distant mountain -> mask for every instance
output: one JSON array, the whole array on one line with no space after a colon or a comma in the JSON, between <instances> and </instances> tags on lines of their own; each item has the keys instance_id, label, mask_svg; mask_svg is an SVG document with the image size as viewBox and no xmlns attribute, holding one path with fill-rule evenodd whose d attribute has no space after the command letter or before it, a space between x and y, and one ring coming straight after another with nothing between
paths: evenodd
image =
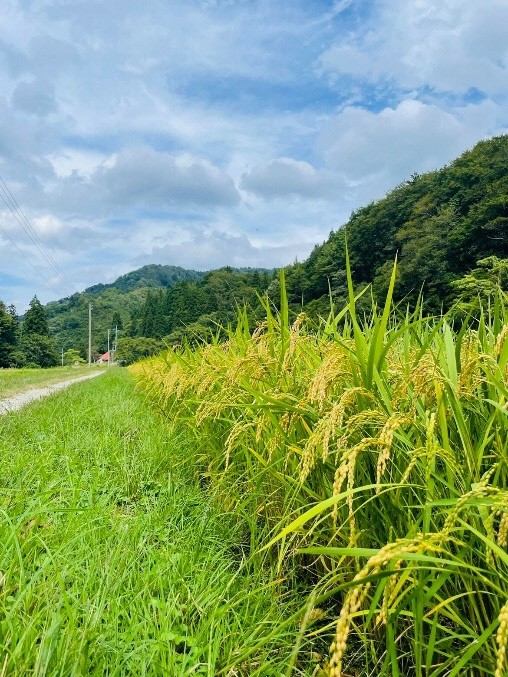
<instances>
[{"instance_id":1,"label":"distant mountain","mask_svg":"<svg viewBox=\"0 0 508 677\"><path fill-rule=\"evenodd\" d=\"M76 348L85 358L88 348L88 308L92 302L92 339L93 351L97 354L105 352L108 346L108 329L111 345L117 333L120 338L136 338L144 336L159 339L176 330L184 330L188 324L194 324L207 331L218 322L228 322L233 321L237 308L247 301L254 305L256 294L265 292L275 272L262 269L235 269L228 267L219 270L203 272L172 266L151 264L123 275L112 283L92 285L83 292L49 303L45 307L51 333L60 349ZM203 316L202 324L198 323Z\"/></svg>"},{"instance_id":2,"label":"distant mountain","mask_svg":"<svg viewBox=\"0 0 508 677\"><path fill-rule=\"evenodd\" d=\"M107 289L114 288L123 292L131 291L135 289L165 287L169 287L181 280L201 280L206 273L194 270L187 270L177 266L154 264L149 264L121 276L111 284L96 284L86 289L84 293L97 294L102 292Z\"/></svg>"},{"instance_id":3,"label":"distant mountain","mask_svg":"<svg viewBox=\"0 0 508 677\"><path fill-rule=\"evenodd\" d=\"M87 355L88 339L88 306L91 301L93 305L92 316L94 347L97 352L104 352L107 347L108 328L112 341L117 325L121 331L130 321L140 313L150 289L167 288L181 281L199 281L206 273L174 266L150 264L121 276L112 283L93 285L81 293L49 303L45 307L51 332L57 342L58 347L66 349L73 348L80 350L83 356Z\"/></svg>"}]
</instances>

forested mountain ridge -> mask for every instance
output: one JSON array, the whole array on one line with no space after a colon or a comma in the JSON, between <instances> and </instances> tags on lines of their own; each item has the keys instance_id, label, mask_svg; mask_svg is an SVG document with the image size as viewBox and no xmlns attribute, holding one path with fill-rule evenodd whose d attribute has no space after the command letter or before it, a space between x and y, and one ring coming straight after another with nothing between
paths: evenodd
<instances>
[{"instance_id":1,"label":"forested mountain ridge","mask_svg":"<svg viewBox=\"0 0 508 677\"><path fill-rule=\"evenodd\" d=\"M87 356L88 336L88 303L93 302L93 344L95 353L104 352L107 348L107 334L109 329L112 337L117 326L122 332L132 316L138 316L147 296L149 289L167 287L183 280L198 280L205 276L203 272L185 269L175 266L150 264L118 277L113 283L93 285L82 292L47 304L45 308L51 332L57 344L65 350L71 348L79 350L83 357Z\"/></svg>"},{"instance_id":2,"label":"forested mountain ridge","mask_svg":"<svg viewBox=\"0 0 508 677\"><path fill-rule=\"evenodd\" d=\"M109 329L111 345L117 331L121 339L136 339L136 355L157 350L161 343L140 342L139 338L159 340L170 335L175 341L188 326L192 334L207 335L219 324L233 321L238 307L248 304L253 308L257 299L257 294L265 292L273 277L273 271L227 268L206 272L185 269L172 266L148 265L120 277L113 283L93 286L78 294L47 304L45 308L51 331L58 345L65 349L77 349L84 358L87 354L88 342L88 305L92 302L92 340L94 356L107 351L107 338Z\"/></svg>"},{"instance_id":3,"label":"forested mountain ridge","mask_svg":"<svg viewBox=\"0 0 508 677\"><path fill-rule=\"evenodd\" d=\"M508 136L504 135L481 142L444 168L421 175L416 174L390 192L385 197L354 212L345 227L331 233L328 240L315 248L307 259L286 269L286 278L291 299L294 303L307 305L309 310L326 308L329 284L339 306L346 297L344 268L346 236L354 281L358 287L371 283L375 296L382 298L386 290L394 259L399 258L395 298L413 303L423 289L426 312L438 312L443 308L447 310L460 295L460 279L476 268L480 275L495 275L496 261L477 266L478 261L494 256L502 260L508 258Z\"/></svg>"},{"instance_id":4,"label":"forested mountain ridge","mask_svg":"<svg viewBox=\"0 0 508 677\"><path fill-rule=\"evenodd\" d=\"M185 269L178 266L155 264L149 264L140 268L118 277L113 283L105 284L100 283L87 288L84 293L95 294L101 293L106 290L113 288L119 291L126 292L136 289L168 287L182 280L198 280L204 278L205 272Z\"/></svg>"}]
</instances>

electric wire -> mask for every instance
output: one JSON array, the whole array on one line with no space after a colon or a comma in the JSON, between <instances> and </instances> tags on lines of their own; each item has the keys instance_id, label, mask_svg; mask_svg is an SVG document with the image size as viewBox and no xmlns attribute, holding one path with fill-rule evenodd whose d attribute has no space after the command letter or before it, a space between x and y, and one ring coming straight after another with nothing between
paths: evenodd
<instances>
[{"instance_id":1,"label":"electric wire","mask_svg":"<svg viewBox=\"0 0 508 677\"><path fill-rule=\"evenodd\" d=\"M35 272L43 278L48 285L52 284L51 283L50 279L46 277L42 271L34 265L21 249L20 249L15 242L5 230L1 225L0 230L6 238L10 241L13 246L17 251L26 261L34 270Z\"/></svg>"},{"instance_id":2,"label":"electric wire","mask_svg":"<svg viewBox=\"0 0 508 677\"><path fill-rule=\"evenodd\" d=\"M21 226L39 252L46 260L70 292L73 293L72 285L67 280L51 254L33 229L28 219L22 211L17 202L2 177L0 177L0 181L3 186L0 184L0 195L20 226ZM5 193L8 199L7 200L4 194Z\"/></svg>"},{"instance_id":3,"label":"electric wire","mask_svg":"<svg viewBox=\"0 0 508 677\"><path fill-rule=\"evenodd\" d=\"M29 238L36 248L39 253L46 261L70 293L72 295L74 291L72 284L68 281L51 254L32 227L28 219L21 209L19 205L9 189L3 178L0 175L0 196L18 224ZM51 284L50 280L36 267L20 249L4 229L0 227L2 231L16 249L37 273L45 280L47 284Z\"/></svg>"}]
</instances>

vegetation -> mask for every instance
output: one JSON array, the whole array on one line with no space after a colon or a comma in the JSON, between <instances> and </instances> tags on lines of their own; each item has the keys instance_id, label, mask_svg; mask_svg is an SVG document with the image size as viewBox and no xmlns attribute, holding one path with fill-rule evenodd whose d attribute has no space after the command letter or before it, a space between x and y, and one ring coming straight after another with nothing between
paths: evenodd
<instances>
[{"instance_id":1,"label":"vegetation","mask_svg":"<svg viewBox=\"0 0 508 677\"><path fill-rule=\"evenodd\" d=\"M353 279L358 289L371 283L376 297L382 300L386 294L393 260L398 255L396 300L403 299L414 306L422 289L427 313L450 309L458 298L455 283L479 266L478 262L494 256L506 263L508 256L508 134L479 143L448 166L437 171L416 175L393 190L383 199L354 212L345 227L331 234L325 243L316 247L306 261L294 265L287 270L288 297L293 308L302 310L302 304L310 315L327 312L329 285L339 310L347 299L347 285L344 270L345 236L347 232Z\"/></svg>"},{"instance_id":2,"label":"vegetation","mask_svg":"<svg viewBox=\"0 0 508 677\"><path fill-rule=\"evenodd\" d=\"M204 495L187 466L188 445L183 438L167 439L165 422L149 410L141 396L136 393L126 371L112 368L103 377L83 383L15 414L0 417L0 635L1 675L74 675L177 675L281 675L290 661L292 628L284 627L284 620L294 612L285 596L271 592L283 587L277 576L261 566L262 556L250 560L244 542L246 526L231 516L220 513L212 500ZM246 646L253 648L248 657L242 658Z\"/></svg>"},{"instance_id":3,"label":"vegetation","mask_svg":"<svg viewBox=\"0 0 508 677\"><path fill-rule=\"evenodd\" d=\"M385 305L379 308L373 299L367 316L357 310L366 305L367 290L354 294L350 268L346 275L348 301L344 309L316 326L303 313L291 322L283 275L279 313L274 314L268 300L265 304L266 320L252 335L244 312L225 342L173 349L130 368L160 410L164 410L175 432L183 430L195 439L195 458L215 500L234 514L258 516L250 525L251 549L269 554L287 580L305 582L310 593L306 613L302 609L300 633L295 631L295 653L303 656L324 642L330 646L327 675L430 677L488 676L503 677L506 673L506 647L508 643L508 414L508 319L506 294L498 287L490 307L480 302L479 312L463 324L449 317L425 318L421 307L401 315L393 303L396 268L390 275ZM244 657L251 655L252 647L245 647Z\"/></svg>"},{"instance_id":4,"label":"vegetation","mask_svg":"<svg viewBox=\"0 0 508 677\"><path fill-rule=\"evenodd\" d=\"M58 364L58 356L54 339L50 335L49 327L44 308L35 295L30 303L30 307L26 313L20 330L18 325L15 308L11 305L7 310L0 300L0 367L51 367Z\"/></svg>"},{"instance_id":5,"label":"vegetation","mask_svg":"<svg viewBox=\"0 0 508 677\"><path fill-rule=\"evenodd\" d=\"M36 388L45 387L64 380L82 375L89 372L88 367L81 369L67 366L41 370L40 368L21 368L4 369L0 370L0 398L8 397L32 388Z\"/></svg>"},{"instance_id":6,"label":"vegetation","mask_svg":"<svg viewBox=\"0 0 508 677\"><path fill-rule=\"evenodd\" d=\"M265 271L225 269L203 273L167 266L146 266L121 277L112 285L95 285L84 292L46 305L52 335L59 345L66 349L77 349L86 360L88 347L88 305L93 303L92 324L92 353L95 358L107 350L107 339L109 330L111 345L118 334L119 359L132 361L153 353L153 346L157 345L159 351L164 344L160 341L179 342L184 338L205 337L216 331L217 325L226 325L235 319L237 307L244 305L257 309L256 295L265 291L273 276Z\"/></svg>"}]
</instances>

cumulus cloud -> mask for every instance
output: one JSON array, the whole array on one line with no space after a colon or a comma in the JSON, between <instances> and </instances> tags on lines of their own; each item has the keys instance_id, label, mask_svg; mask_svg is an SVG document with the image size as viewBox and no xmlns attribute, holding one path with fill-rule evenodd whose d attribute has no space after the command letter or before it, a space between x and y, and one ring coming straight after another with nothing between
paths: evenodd
<instances>
[{"instance_id":1,"label":"cumulus cloud","mask_svg":"<svg viewBox=\"0 0 508 677\"><path fill-rule=\"evenodd\" d=\"M232 207L239 202L240 196L231 177L225 172L207 160L186 154L173 155L148 148L130 148L108 157L94 168L86 172L72 172L51 183L46 191L38 193L37 200L38 208L51 209L60 214L81 218L98 217L106 211L109 215L121 215L133 210L166 211L188 209L200 210L218 207ZM91 156L87 158L91 164L99 156ZM61 164L57 156L54 163L61 169Z\"/></svg>"},{"instance_id":2,"label":"cumulus cloud","mask_svg":"<svg viewBox=\"0 0 508 677\"><path fill-rule=\"evenodd\" d=\"M317 170L310 163L289 158L281 158L273 161L263 166L257 166L243 174L240 185L241 188L266 199L283 198L290 196L296 196L308 199L319 199L338 196L344 188L339 178L326 170Z\"/></svg>"},{"instance_id":3,"label":"cumulus cloud","mask_svg":"<svg viewBox=\"0 0 508 677\"><path fill-rule=\"evenodd\" d=\"M152 205L154 206L178 204L205 205L233 205L239 201L239 195L230 176L206 160L186 155L175 156L165 153L157 152L149 148L142 149L130 149L120 153L115 159L113 165L97 171L92 178L92 183L100 184L108 193L111 201L119 204L124 203Z\"/></svg>"},{"instance_id":4,"label":"cumulus cloud","mask_svg":"<svg viewBox=\"0 0 508 677\"><path fill-rule=\"evenodd\" d=\"M450 112L412 99L403 101L395 108L388 107L377 113L356 107L347 107L327 125L321 134L320 146L329 166L352 182L375 184L375 189L384 190L406 178L415 171L421 172L435 169L451 160L484 135L489 135L497 128L499 111L498 107L490 102L466 106Z\"/></svg>"}]
</instances>

